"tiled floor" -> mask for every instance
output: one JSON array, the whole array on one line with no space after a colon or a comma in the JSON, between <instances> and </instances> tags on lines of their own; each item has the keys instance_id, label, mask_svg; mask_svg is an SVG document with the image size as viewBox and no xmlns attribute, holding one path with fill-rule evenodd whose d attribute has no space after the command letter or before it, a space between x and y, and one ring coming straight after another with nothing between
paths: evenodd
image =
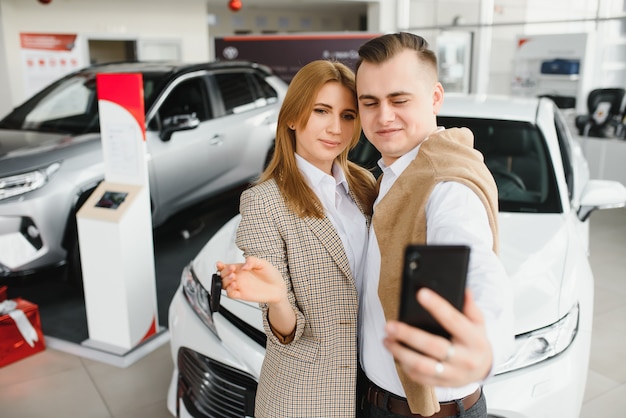
<instances>
[{"instance_id":1,"label":"tiled floor","mask_svg":"<svg viewBox=\"0 0 626 418\"><path fill-rule=\"evenodd\" d=\"M167 343L124 369L50 349L0 369L0 416L10 418L68 417L160 418L170 417L165 400L172 369L172 361ZM626 308L626 208L594 212L591 218L591 261L596 280L594 328L589 376L581 417L623 417L626 406Z\"/></svg>"},{"instance_id":2,"label":"tiled floor","mask_svg":"<svg viewBox=\"0 0 626 418\"><path fill-rule=\"evenodd\" d=\"M590 241L591 266L595 277L595 295L594 318L590 364L584 403L581 418L609 417L622 418L626 409L626 335L626 208L594 212L591 216Z\"/></svg>"}]
</instances>

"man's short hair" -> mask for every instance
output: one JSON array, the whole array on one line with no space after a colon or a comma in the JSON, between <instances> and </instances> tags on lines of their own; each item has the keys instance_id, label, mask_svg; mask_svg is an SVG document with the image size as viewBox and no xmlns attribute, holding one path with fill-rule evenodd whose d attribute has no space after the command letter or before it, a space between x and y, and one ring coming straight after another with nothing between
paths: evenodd
<instances>
[{"instance_id":1,"label":"man's short hair","mask_svg":"<svg viewBox=\"0 0 626 418\"><path fill-rule=\"evenodd\" d=\"M368 41L358 49L359 58L356 64L356 73L363 61L378 64L385 62L404 50L414 50L417 54L420 61L431 65L437 75L437 58L435 53L430 49L427 41L421 36L405 32L400 32L396 33L382 35Z\"/></svg>"}]
</instances>

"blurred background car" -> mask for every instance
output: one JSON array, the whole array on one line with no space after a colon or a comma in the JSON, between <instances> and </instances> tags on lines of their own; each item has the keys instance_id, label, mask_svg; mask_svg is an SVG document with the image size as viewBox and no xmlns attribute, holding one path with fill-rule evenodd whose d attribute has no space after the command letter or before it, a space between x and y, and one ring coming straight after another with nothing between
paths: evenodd
<instances>
[{"instance_id":1,"label":"blurred background car","mask_svg":"<svg viewBox=\"0 0 626 418\"><path fill-rule=\"evenodd\" d=\"M619 182L589 179L588 166L577 140L573 138L558 108L547 98L514 99L447 95L438 119L440 125L448 127L468 127L475 133L475 147L481 151L498 185L499 195L500 256L514 287L516 350L507 363L500 366L484 386L490 417L579 416L588 370L592 328L594 280L589 263L589 216L592 210L625 206L626 188ZM169 307L169 326L174 367L168 394L168 408L172 414L181 417L240 417L253 415L255 391L265 351L266 337L263 331L261 314L257 304L229 299L224 291L218 313L210 313L209 291L216 260L231 262L243 261L243 256L234 243L239 214L225 224L183 270L180 285ZM380 155L364 138L351 154L352 159L369 168L373 168Z\"/></svg>"},{"instance_id":2,"label":"blurred background car","mask_svg":"<svg viewBox=\"0 0 626 418\"><path fill-rule=\"evenodd\" d=\"M67 278L79 285L82 279L75 213L104 178L104 172L96 87L96 73L138 73L142 75L146 126L146 143L153 226L159 226L174 214L229 189L245 184L259 175L272 152L278 112L287 87L268 67L248 62L232 62L193 64L139 63L135 62L94 65L58 80L15 109L0 121L0 277L24 275L52 266L67 265Z\"/></svg>"}]
</instances>

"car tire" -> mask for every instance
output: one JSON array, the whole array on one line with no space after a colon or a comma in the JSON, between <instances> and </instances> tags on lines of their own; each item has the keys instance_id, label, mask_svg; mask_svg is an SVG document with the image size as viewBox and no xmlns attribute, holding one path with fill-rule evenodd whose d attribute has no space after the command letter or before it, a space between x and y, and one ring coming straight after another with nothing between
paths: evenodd
<instances>
[{"instance_id":1,"label":"car tire","mask_svg":"<svg viewBox=\"0 0 626 418\"><path fill-rule=\"evenodd\" d=\"M72 212L68 218L66 231L64 241L64 246L67 252L66 258L64 280L74 288L82 291L83 287L83 278L78 235L78 228L76 214L95 189L95 187L80 195Z\"/></svg>"},{"instance_id":2,"label":"car tire","mask_svg":"<svg viewBox=\"0 0 626 418\"><path fill-rule=\"evenodd\" d=\"M66 280L71 286L77 289L83 289L83 279L80 252L77 234L69 241L66 265Z\"/></svg>"}]
</instances>

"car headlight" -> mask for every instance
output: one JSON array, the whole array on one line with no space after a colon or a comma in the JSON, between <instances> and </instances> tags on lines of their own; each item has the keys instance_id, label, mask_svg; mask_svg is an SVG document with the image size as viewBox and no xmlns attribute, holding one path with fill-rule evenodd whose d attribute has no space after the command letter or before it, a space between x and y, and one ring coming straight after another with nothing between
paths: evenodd
<instances>
[{"instance_id":1,"label":"car headlight","mask_svg":"<svg viewBox=\"0 0 626 418\"><path fill-rule=\"evenodd\" d=\"M183 270L181 281L183 293L190 306L206 326L217 336L217 330L213 321L209 303L209 292L204 288L195 275L190 265L188 265Z\"/></svg>"},{"instance_id":2,"label":"car headlight","mask_svg":"<svg viewBox=\"0 0 626 418\"><path fill-rule=\"evenodd\" d=\"M514 352L510 359L495 370L495 374L502 374L533 365L558 355L569 347L577 334L579 321L579 306L577 302L566 315L555 323L546 327L516 336Z\"/></svg>"},{"instance_id":3,"label":"car headlight","mask_svg":"<svg viewBox=\"0 0 626 418\"><path fill-rule=\"evenodd\" d=\"M53 174L60 168L61 164L57 162L45 168L33 171L2 178L0 178L0 200L19 195L38 189L45 185Z\"/></svg>"}]
</instances>

